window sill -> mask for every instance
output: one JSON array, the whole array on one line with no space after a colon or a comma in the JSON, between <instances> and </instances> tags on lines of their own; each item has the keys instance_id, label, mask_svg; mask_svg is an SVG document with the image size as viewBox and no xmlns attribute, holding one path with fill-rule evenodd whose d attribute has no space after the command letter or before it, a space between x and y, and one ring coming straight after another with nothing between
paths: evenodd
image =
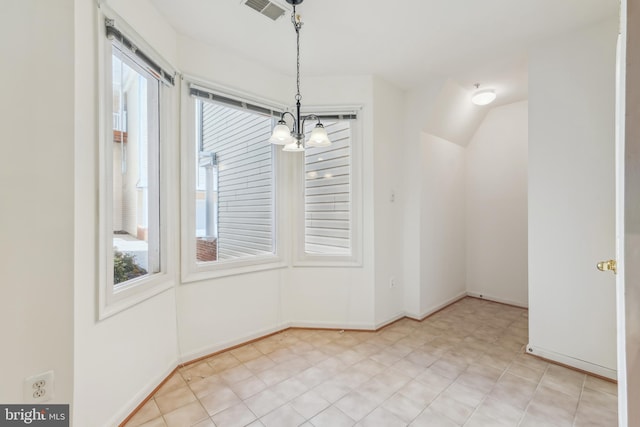
<instances>
[{"instance_id":1,"label":"window sill","mask_svg":"<svg viewBox=\"0 0 640 427\"><path fill-rule=\"evenodd\" d=\"M363 265L361 260L355 257L324 256L318 255L298 259L293 263L293 267L336 267L355 268L362 267Z\"/></svg>"},{"instance_id":2,"label":"window sill","mask_svg":"<svg viewBox=\"0 0 640 427\"><path fill-rule=\"evenodd\" d=\"M159 273L133 286L114 292L106 298L107 302L100 304L98 320L103 320L141 303L174 287L174 282L167 273Z\"/></svg>"},{"instance_id":3,"label":"window sill","mask_svg":"<svg viewBox=\"0 0 640 427\"><path fill-rule=\"evenodd\" d=\"M258 259L226 261L221 262L196 264L189 271L185 271L182 276L182 283L184 284L211 279L270 270L283 268L287 267L287 263L281 258L276 256L271 256Z\"/></svg>"}]
</instances>

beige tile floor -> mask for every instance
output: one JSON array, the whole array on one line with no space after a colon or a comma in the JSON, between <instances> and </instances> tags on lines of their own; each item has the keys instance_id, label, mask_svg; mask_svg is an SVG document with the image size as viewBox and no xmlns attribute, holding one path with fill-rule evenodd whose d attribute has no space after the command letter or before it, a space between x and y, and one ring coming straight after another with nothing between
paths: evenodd
<instances>
[{"instance_id":1,"label":"beige tile floor","mask_svg":"<svg viewBox=\"0 0 640 427\"><path fill-rule=\"evenodd\" d=\"M404 319L376 332L347 332L292 329L182 368L170 378L146 405L127 423L126 427L301 426L307 427L374 426L428 426L432 427L525 426L545 427L584 426L613 427L617 425L617 393L615 384L536 359L522 352L527 341L528 315L526 310L472 298L466 298L421 322Z\"/></svg>"}]
</instances>

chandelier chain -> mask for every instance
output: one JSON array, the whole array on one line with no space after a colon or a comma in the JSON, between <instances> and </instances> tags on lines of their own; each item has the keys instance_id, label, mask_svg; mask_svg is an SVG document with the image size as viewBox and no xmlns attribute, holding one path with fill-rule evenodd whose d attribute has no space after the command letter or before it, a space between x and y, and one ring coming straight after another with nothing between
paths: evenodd
<instances>
[{"instance_id":1,"label":"chandelier chain","mask_svg":"<svg viewBox=\"0 0 640 427\"><path fill-rule=\"evenodd\" d=\"M302 98L300 87L300 31L302 24L301 20L299 15L296 15L295 6L293 7L292 20L296 33L296 87L297 91L295 99L299 102Z\"/></svg>"},{"instance_id":2,"label":"chandelier chain","mask_svg":"<svg viewBox=\"0 0 640 427\"><path fill-rule=\"evenodd\" d=\"M300 41L299 43L300 35L298 30L297 33L297 61L296 65L297 69L297 97L301 99L300 88Z\"/></svg>"}]
</instances>

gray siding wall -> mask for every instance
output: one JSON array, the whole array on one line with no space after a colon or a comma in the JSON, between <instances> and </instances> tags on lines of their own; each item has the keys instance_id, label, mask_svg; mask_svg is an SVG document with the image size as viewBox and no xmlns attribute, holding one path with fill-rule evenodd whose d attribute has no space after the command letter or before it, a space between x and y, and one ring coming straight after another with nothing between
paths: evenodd
<instances>
[{"instance_id":1,"label":"gray siding wall","mask_svg":"<svg viewBox=\"0 0 640 427\"><path fill-rule=\"evenodd\" d=\"M222 105L202 101L202 134L203 150L216 153L218 164L218 235L218 259L233 259L263 254L274 253L274 185L273 152L272 144L268 143L272 127L272 118Z\"/></svg>"},{"instance_id":2,"label":"gray siding wall","mask_svg":"<svg viewBox=\"0 0 640 427\"><path fill-rule=\"evenodd\" d=\"M349 120L333 122L325 122L324 125L332 142L331 146L322 148L316 147L307 149L305 153L305 252L312 254L351 255L351 133Z\"/></svg>"}]
</instances>

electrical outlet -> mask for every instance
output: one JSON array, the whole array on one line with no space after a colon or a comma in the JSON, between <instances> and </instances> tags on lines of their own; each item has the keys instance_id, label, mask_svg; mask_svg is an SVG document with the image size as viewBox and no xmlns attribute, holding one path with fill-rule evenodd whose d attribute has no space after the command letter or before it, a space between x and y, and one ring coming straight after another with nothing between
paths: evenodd
<instances>
[{"instance_id":1,"label":"electrical outlet","mask_svg":"<svg viewBox=\"0 0 640 427\"><path fill-rule=\"evenodd\" d=\"M48 401L53 398L54 386L54 371L48 371L43 373L26 378L24 382L24 388L23 393L24 403L36 403Z\"/></svg>"},{"instance_id":2,"label":"electrical outlet","mask_svg":"<svg viewBox=\"0 0 640 427\"><path fill-rule=\"evenodd\" d=\"M391 288L395 288L396 286L396 282L394 277L392 277L390 278L389 287Z\"/></svg>"}]
</instances>

